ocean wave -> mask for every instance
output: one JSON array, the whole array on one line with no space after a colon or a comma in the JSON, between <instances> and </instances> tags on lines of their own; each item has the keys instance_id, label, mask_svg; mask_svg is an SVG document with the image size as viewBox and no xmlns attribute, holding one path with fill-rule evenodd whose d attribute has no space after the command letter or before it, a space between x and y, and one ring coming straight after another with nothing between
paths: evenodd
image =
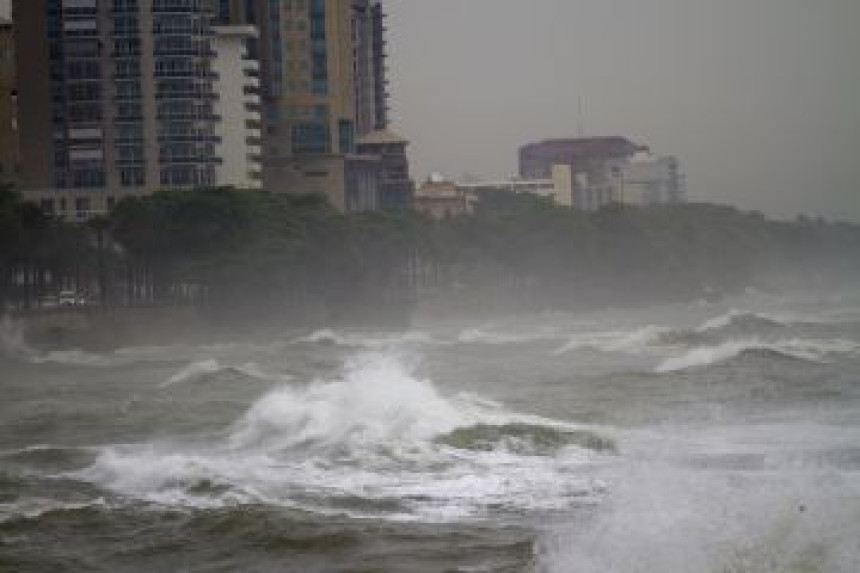
<instances>
[{"instance_id":1,"label":"ocean wave","mask_svg":"<svg viewBox=\"0 0 860 573\"><path fill-rule=\"evenodd\" d=\"M464 428L460 428L437 438L437 442L460 449L480 451L492 451L501 448L523 455L554 455L561 449L572 445L596 451L616 452L616 442L593 431L563 429L529 424L513 423L515 424L491 425L481 424Z\"/></svg>"},{"instance_id":2,"label":"ocean wave","mask_svg":"<svg viewBox=\"0 0 860 573\"><path fill-rule=\"evenodd\" d=\"M779 314L733 309L726 313L708 320L701 325L697 330L702 333L725 330L753 332L758 331L772 331L792 327L822 325L831 325L855 322L859 317L857 308L847 308L836 311L832 310L824 312L812 313L779 313Z\"/></svg>"},{"instance_id":3,"label":"ocean wave","mask_svg":"<svg viewBox=\"0 0 860 573\"><path fill-rule=\"evenodd\" d=\"M701 333L688 330L650 325L629 331L616 331L596 333L587 333L574 336L563 346L557 349L554 354L559 355L579 350L596 350L604 352L623 352L633 354L650 354L656 351L670 347L686 346L704 342L710 338Z\"/></svg>"},{"instance_id":4,"label":"ocean wave","mask_svg":"<svg viewBox=\"0 0 860 573\"><path fill-rule=\"evenodd\" d=\"M313 344L377 350L406 345L428 344L434 342L433 337L424 332L416 331L410 331L402 333L384 333L339 332L328 328L317 330L306 336L295 339L293 344Z\"/></svg>"},{"instance_id":5,"label":"ocean wave","mask_svg":"<svg viewBox=\"0 0 860 573\"><path fill-rule=\"evenodd\" d=\"M741 340L730 340L718 345L695 348L681 355L665 359L655 370L660 373L666 373L704 367L725 362L743 356L755 355L811 362L822 362L831 355L856 353L860 348L860 344L846 340L812 340L796 339L769 341L754 338Z\"/></svg>"},{"instance_id":6,"label":"ocean wave","mask_svg":"<svg viewBox=\"0 0 860 573\"><path fill-rule=\"evenodd\" d=\"M153 444L105 447L90 467L71 475L124 495L159 504L200 507L260 502L311 511L356 514L355 499L365 500L363 512L382 518L445 520L481 516L501 506L516 511L531 508L560 509L595 493L595 483L584 469L611 452L608 436L603 443L596 431L534 416L511 413L492 401L463 394L446 397L429 381L421 379L402 358L390 352L374 352L349 361L342 376L332 380L319 380L304 388L282 387L263 396L220 437L207 445Z\"/></svg>"},{"instance_id":7,"label":"ocean wave","mask_svg":"<svg viewBox=\"0 0 860 573\"><path fill-rule=\"evenodd\" d=\"M502 345L533 342L558 338L558 334L552 328L543 328L531 331L517 332L501 332L479 327L474 327L462 330L458 335L456 340L460 343L471 344Z\"/></svg>"},{"instance_id":8,"label":"ocean wave","mask_svg":"<svg viewBox=\"0 0 860 573\"><path fill-rule=\"evenodd\" d=\"M221 373L236 373L251 378L265 380L286 382L292 378L287 375L278 375L265 372L255 363L248 363L236 366L224 365L215 359L209 359L190 363L164 382L160 384L158 388L165 388L204 378Z\"/></svg>"},{"instance_id":9,"label":"ocean wave","mask_svg":"<svg viewBox=\"0 0 860 573\"><path fill-rule=\"evenodd\" d=\"M35 520L52 513L69 512L106 508L109 504L102 498L84 502L69 502L43 498L26 498L7 503L0 502L0 524L26 520Z\"/></svg>"}]
</instances>

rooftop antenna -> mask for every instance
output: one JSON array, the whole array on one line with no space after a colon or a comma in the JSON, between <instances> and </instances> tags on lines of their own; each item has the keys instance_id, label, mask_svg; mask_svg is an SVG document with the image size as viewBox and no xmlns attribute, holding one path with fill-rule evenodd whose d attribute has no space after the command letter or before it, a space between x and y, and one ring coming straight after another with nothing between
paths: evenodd
<instances>
[{"instance_id":1,"label":"rooftop antenna","mask_svg":"<svg viewBox=\"0 0 860 573\"><path fill-rule=\"evenodd\" d=\"M585 134L583 114L583 102L581 94L577 99L578 109L577 131L577 135L579 138L583 138Z\"/></svg>"}]
</instances>

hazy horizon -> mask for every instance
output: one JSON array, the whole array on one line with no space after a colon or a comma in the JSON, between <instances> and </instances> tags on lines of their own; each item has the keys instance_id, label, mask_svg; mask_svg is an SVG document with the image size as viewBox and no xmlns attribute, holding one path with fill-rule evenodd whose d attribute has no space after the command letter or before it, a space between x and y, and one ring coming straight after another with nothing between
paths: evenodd
<instances>
[{"instance_id":1,"label":"hazy horizon","mask_svg":"<svg viewBox=\"0 0 860 573\"><path fill-rule=\"evenodd\" d=\"M389 19L389 59L394 128L410 139L413 173L418 180L437 170L451 176L505 177L517 173L517 149L522 143L552 137L574 136L577 132L577 97L583 97L585 135L622 135L651 146L655 153L678 155L688 176L690 199L731 204L790 219L800 213L832 219L860 221L860 189L853 168L860 144L860 67L856 63L860 40L854 24L860 20L860 3L853 0L826 0L812 4L801 0L730 0L718 3L685 0L539 1L488 0L419 2L392 0L386 2Z\"/></svg>"}]
</instances>

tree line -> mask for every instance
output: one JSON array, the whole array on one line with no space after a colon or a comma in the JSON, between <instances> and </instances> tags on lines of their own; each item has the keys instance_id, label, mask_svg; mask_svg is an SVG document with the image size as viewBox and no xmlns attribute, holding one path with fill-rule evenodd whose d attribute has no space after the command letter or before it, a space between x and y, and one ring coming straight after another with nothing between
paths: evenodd
<instances>
[{"instance_id":1,"label":"tree line","mask_svg":"<svg viewBox=\"0 0 860 573\"><path fill-rule=\"evenodd\" d=\"M0 189L0 309L53 306L58 292L75 292L72 303L90 306L195 304L217 313L301 313L330 317L406 308L422 299L460 304L535 309L673 301L725 295L751 287L775 290L800 286L832 287L860 275L860 225L802 219L790 222L768 220L761 215L719 205L690 204L637 207L613 205L592 213L557 206L543 198L500 191L484 193L471 214L436 222L414 211L341 214L322 197L222 188L159 192L151 196L124 199L108 214L79 225L62 221L25 202L9 187Z\"/></svg>"}]
</instances>

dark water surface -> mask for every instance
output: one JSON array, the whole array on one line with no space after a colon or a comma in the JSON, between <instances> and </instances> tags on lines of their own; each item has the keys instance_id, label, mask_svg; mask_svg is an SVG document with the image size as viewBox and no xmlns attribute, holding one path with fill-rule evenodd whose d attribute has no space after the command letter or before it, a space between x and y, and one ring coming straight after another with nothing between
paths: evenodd
<instances>
[{"instance_id":1,"label":"dark water surface","mask_svg":"<svg viewBox=\"0 0 860 573\"><path fill-rule=\"evenodd\" d=\"M272 339L203 346L138 347L97 354L82 351L39 353L22 344L12 324L0 326L0 571L495 572L510 571L608 573L860 572L860 296L780 297L751 294L726 303L660 307L647 310L517 316L483 322L419 320L410 331L290 331Z\"/></svg>"}]
</instances>

